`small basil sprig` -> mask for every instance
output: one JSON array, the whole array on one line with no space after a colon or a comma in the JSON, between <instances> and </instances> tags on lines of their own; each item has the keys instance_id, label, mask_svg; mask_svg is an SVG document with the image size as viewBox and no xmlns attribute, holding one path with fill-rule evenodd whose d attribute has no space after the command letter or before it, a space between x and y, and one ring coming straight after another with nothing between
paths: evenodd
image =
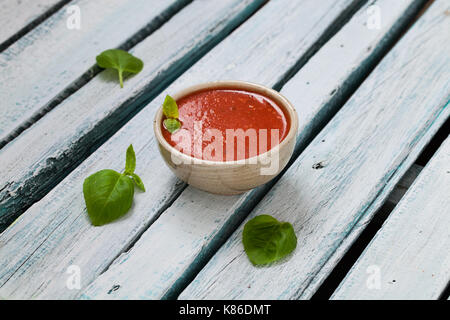
<instances>
[{"instance_id":1,"label":"small basil sprig","mask_svg":"<svg viewBox=\"0 0 450 320\"><path fill-rule=\"evenodd\" d=\"M178 118L179 118L179 112L178 107L176 102L171 96L167 95L163 104L163 114L164 114L166 118L163 122L164 126L170 133L174 133L175 132L181 128L181 123Z\"/></svg>"},{"instance_id":2,"label":"small basil sprig","mask_svg":"<svg viewBox=\"0 0 450 320\"><path fill-rule=\"evenodd\" d=\"M140 177L134 173L136 165L136 159L134 150L131 144L126 151L126 161L125 172L121 174L113 170L108 169L99 171L86 178L83 185L83 192L89 218L92 224L96 226L100 226L111 222L121 217L126 214L132 205L134 193L134 183L140 189L145 192L145 187Z\"/></svg>"},{"instance_id":3,"label":"small basil sprig","mask_svg":"<svg viewBox=\"0 0 450 320\"><path fill-rule=\"evenodd\" d=\"M255 265L267 264L281 259L290 253L296 248L297 240L293 227L290 223L284 222L280 222L276 219L268 215L261 215L252 219L245 224L243 232L243 243L245 251L250 261Z\"/></svg>"},{"instance_id":4,"label":"small basil sprig","mask_svg":"<svg viewBox=\"0 0 450 320\"><path fill-rule=\"evenodd\" d=\"M126 72L136 74L140 72L143 68L144 63L140 59L135 57L129 53L123 50L115 49L111 49L104 51L96 57L97 64L103 68L109 68L116 69L118 72L120 85L123 89L123 73Z\"/></svg>"}]
</instances>

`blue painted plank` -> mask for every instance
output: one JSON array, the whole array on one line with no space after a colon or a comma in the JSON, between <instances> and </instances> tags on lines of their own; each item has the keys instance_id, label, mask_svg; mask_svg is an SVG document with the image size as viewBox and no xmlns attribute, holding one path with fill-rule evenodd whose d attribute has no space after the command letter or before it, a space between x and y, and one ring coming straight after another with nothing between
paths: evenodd
<instances>
[{"instance_id":1,"label":"blue painted plank","mask_svg":"<svg viewBox=\"0 0 450 320\"><path fill-rule=\"evenodd\" d=\"M450 280L450 214L450 138L447 138L399 203L337 289L331 299L410 299L421 300L438 299L444 291Z\"/></svg>"},{"instance_id":2,"label":"blue painted plank","mask_svg":"<svg viewBox=\"0 0 450 320\"><path fill-rule=\"evenodd\" d=\"M2 88L0 95L0 147L6 144L48 111L90 79L95 72L95 57L104 50L121 46L142 39L180 8L186 4L189 0L153 0L150 6L147 0L98 0L94 1L84 0L76 0L66 5L0 54L0 81ZM73 13L67 11L70 5L79 8ZM79 17L79 30L76 23L75 17Z\"/></svg>"},{"instance_id":3,"label":"blue painted plank","mask_svg":"<svg viewBox=\"0 0 450 320\"><path fill-rule=\"evenodd\" d=\"M272 86L282 81L302 57L319 43L328 26L355 4L353 0L339 1L325 0L318 6L316 0L302 0L302 4L280 0L271 1L197 63L165 92L148 105L90 157L85 161L44 198L29 209L9 228L0 234L0 297L75 298L81 290L69 290L66 285L68 277L67 268L73 265L81 268L81 288L85 288L112 263L115 258L129 247L184 189L184 185L179 183L164 164L158 152L150 123L166 92L174 92L194 83L227 78L255 81ZM101 228L92 227L88 222L81 188L84 178L96 171L107 167L120 170L123 166L125 148L132 142L138 159L137 172L147 184L147 193L135 195L135 203L129 214L121 220Z\"/></svg>"},{"instance_id":4,"label":"blue painted plank","mask_svg":"<svg viewBox=\"0 0 450 320\"><path fill-rule=\"evenodd\" d=\"M450 34L450 20L445 13L449 5L444 1L436 1L374 70L353 96L307 148L253 211L244 222L260 214L270 214L280 220L292 223L298 238L298 247L288 258L269 266L256 268L249 262L241 243L243 224L232 235L181 295L181 299L305 299L311 297L387 198L389 194L435 133L450 115L450 42L446 41ZM314 164L324 162L324 168L315 169Z\"/></svg>"},{"instance_id":5,"label":"blue painted plank","mask_svg":"<svg viewBox=\"0 0 450 320\"><path fill-rule=\"evenodd\" d=\"M125 253L115 260L114 264L85 290L83 297L91 299L155 299L176 297L209 259L268 189L267 186L243 195L230 197L211 195L189 187L181 193L180 197L151 225L129 252ZM384 0L375 2L385 12L381 30L373 30L366 27L368 6L364 6L334 37L323 46L283 88L281 92L295 105L299 114L300 125L298 151L305 147L331 112L337 109L341 100L358 84L380 55L389 46L393 39L424 2L418 1L397 2L394 7L391 0ZM292 197L278 202L279 210L293 210L299 205L292 202L298 195L293 195L289 185L285 185L279 192L288 194ZM230 283L237 288L246 289L248 285L244 278L238 283L233 281L233 277L239 277L240 271L234 270L236 274L228 274ZM262 210L261 213L274 214L273 210ZM228 262L221 264L219 268L225 268ZM224 295L220 298L231 298L233 295ZM117 290L109 291L115 286L120 286ZM257 294L250 298L259 298Z\"/></svg>"},{"instance_id":6,"label":"blue painted plank","mask_svg":"<svg viewBox=\"0 0 450 320\"><path fill-rule=\"evenodd\" d=\"M33 203L39 200L71 171L75 165L83 160L103 141L116 132L125 121L156 96L169 83L212 46L225 37L229 32L250 15L262 4L262 0L226 0L217 5L212 2L196 1L189 5L166 24L130 51L142 59L145 65L143 70L138 76L127 79L123 89L119 88L116 70L107 70L102 72L79 90L1 150L2 165L0 169L0 231L4 230L17 216Z\"/></svg>"},{"instance_id":7,"label":"blue painted plank","mask_svg":"<svg viewBox=\"0 0 450 320\"><path fill-rule=\"evenodd\" d=\"M12 0L0 2L0 51L4 50L7 47L22 36L40 22L41 22L69 1L65 0L36 0L32 1Z\"/></svg>"}]
</instances>

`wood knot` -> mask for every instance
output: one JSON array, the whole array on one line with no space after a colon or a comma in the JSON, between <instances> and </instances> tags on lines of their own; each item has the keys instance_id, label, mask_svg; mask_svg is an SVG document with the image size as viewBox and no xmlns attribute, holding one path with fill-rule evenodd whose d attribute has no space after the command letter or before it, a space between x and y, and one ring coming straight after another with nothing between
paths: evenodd
<instances>
[{"instance_id":1,"label":"wood knot","mask_svg":"<svg viewBox=\"0 0 450 320\"><path fill-rule=\"evenodd\" d=\"M116 291L120 288L120 285L114 285L108 292L108 294L110 294Z\"/></svg>"},{"instance_id":2,"label":"wood knot","mask_svg":"<svg viewBox=\"0 0 450 320\"><path fill-rule=\"evenodd\" d=\"M315 163L312 167L312 168L318 170L316 169L321 169L325 167L326 166L326 162L325 161L321 161L317 163Z\"/></svg>"}]
</instances>

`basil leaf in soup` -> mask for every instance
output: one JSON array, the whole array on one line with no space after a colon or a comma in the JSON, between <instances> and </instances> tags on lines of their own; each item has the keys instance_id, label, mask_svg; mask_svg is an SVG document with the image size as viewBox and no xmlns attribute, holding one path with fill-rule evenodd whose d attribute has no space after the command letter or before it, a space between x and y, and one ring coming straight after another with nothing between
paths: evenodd
<instances>
[{"instance_id":1,"label":"basil leaf in soup","mask_svg":"<svg viewBox=\"0 0 450 320\"><path fill-rule=\"evenodd\" d=\"M165 119L163 122L164 127L172 134L179 130L181 128L181 124L178 119Z\"/></svg>"},{"instance_id":2,"label":"basil leaf in soup","mask_svg":"<svg viewBox=\"0 0 450 320\"><path fill-rule=\"evenodd\" d=\"M167 95L164 101L163 106L163 113L167 118L171 118L176 119L179 117L179 113L178 106L175 100L169 95Z\"/></svg>"}]
</instances>

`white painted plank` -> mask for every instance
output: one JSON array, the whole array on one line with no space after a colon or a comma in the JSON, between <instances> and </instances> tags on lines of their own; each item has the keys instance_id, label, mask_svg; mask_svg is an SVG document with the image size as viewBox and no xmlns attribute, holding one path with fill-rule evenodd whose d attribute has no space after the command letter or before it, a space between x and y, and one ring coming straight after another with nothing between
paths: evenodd
<instances>
[{"instance_id":1,"label":"white painted plank","mask_svg":"<svg viewBox=\"0 0 450 320\"><path fill-rule=\"evenodd\" d=\"M239 196L228 197L212 195L188 187L172 205L142 236L129 252L124 254L84 292L83 298L97 299L112 298L118 299L133 298L173 298L207 260L228 234L232 232L266 189L261 189ZM398 19L411 17L412 8L417 9L418 1L398 2L393 6L390 0L376 1L387 12L381 30L374 32L363 26L367 18L366 11L367 7L363 8L311 59L285 87L281 92L297 107L300 123L299 146L305 145L327 113L334 108L335 98L345 92L351 84L358 81L356 77L363 76L366 69L399 28L403 22ZM247 288L247 284L244 280L236 287ZM117 290L107 293L115 286L120 286ZM290 201L286 201L285 206L291 207ZM336 90L335 96L329 94ZM324 74L331 75L324 78Z\"/></svg>"},{"instance_id":2,"label":"white painted plank","mask_svg":"<svg viewBox=\"0 0 450 320\"><path fill-rule=\"evenodd\" d=\"M332 299L438 299L445 289L450 280L450 173L450 138L448 138L433 157L373 239L332 296Z\"/></svg>"},{"instance_id":3,"label":"white painted plank","mask_svg":"<svg viewBox=\"0 0 450 320\"><path fill-rule=\"evenodd\" d=\"M285 260L266 267L256 268L248 261L241 243L243 225L234 233L181 295L180 299L303 299L310 298L387 197L393 188L440 126L450 114L449 102L450 94L450 44L447 40L450 30L450 19L444 14L449 4L444 1L436 1L383 60L340 111L308 147L261 202L253 210L248 219L260 214L270 214L282 221L288 221L293 224L298 238L298 248ZM311 167L319 161L325 161L325 167L318 170Z\"/></svg>"},{"instance_id":4,"label":"white painted plank","mask_svg":"<svg viewBox=\"0 0 450 320\"><path fill-rule=\"evenodd\" d=\"M2 161L0 168L0 232L6 228L21 212L48 192L65 174L69 173L77 161L82 161L101 140L118 130L122 121L135 112L159 93L163 87L191 64L193 60L225 36L262 4L262 0L228 0L218 3L197 0L185 8L159 29L130 51L143 60L145 67L139 75L128 79L123 89L119 88L116 70L104 70L13 141L0 150Z\"/></svg>"},{"instance_id":5,"label":"white painted plank","mask_svg":"<svg viewBox=\"0 0 450 320\"><path fill-rule=\"evenodd\" d=\"M2 43L10 39L37 19L46 14L48 10L61 3L61 0L9 0L0 2L0 48Z\"/></svg>"},{"instance_id":6,"label":"white painted plank","mask_svg":"<svg viewBox=\"0 0 450 320\"><path fill-rule=\"evenodd\" d=\"M74 171L44 198L34 205L9 228L0 235L0 297L73 298L78 294L79 290L69 290L65 285L68 276L65 272L70 265L78 265L82 271L81 284L83 289L90 283L151 224L160 212L164 211L169 202L181 192L184 186L177 181L164 164L159 154L150 124L165 95L161 94ZM193 67L166 91L174 92L188 85L209 80L228 78L255 81L271 86L283 79L285 72L291 69L307 50L314 45L327 27L352 1L341 1L337 3L332 0L321 1L320 7L315 0L302 0L302 4L282 1L271 1ZM145 194L137 193L134 206L128 215L119 221L100 228L91 227L87 219L81 188L84 178L95 171L105 168L121 169L124 164L124 152L129 143L133 143L137 157L137 172L146 184L147 190Z\"/></svg>"},{"instance_id":7,"label":"white painted plank","mask_svg":"<svg viewBox=\"0 0 450 320\"><path fill-rule=\"evenodd\" d=\"M0 54L0 82L2 86L0 93L0 146L10 140L23 126L27 127L34 116L45 112L46 108L62 99L68 93L63 91L75 86L76 82L88 79L90 75L86 74L95 64L95 57L104 50L120 46L142 29L146 27L151 29L160 23L158 19L169 12L185 3L185 0L152 0L151 5L145 0L99 0L95 1L83 0L77 0L63 7L49 18ZM80 13L80 29L68 29L67 22L70 16L66 12L68 5L78 6Z\"/></svg>"}]
</instances>

